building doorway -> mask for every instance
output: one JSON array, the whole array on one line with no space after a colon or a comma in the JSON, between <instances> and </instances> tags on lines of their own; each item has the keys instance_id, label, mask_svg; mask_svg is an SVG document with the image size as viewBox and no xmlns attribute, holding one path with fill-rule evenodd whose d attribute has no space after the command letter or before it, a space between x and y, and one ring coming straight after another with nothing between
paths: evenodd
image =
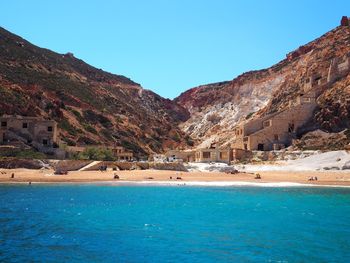
<instances>
[{"instance_id":1,"label":"building doorway","mask_svg":"<svg viewBox=\"0 0 350 263\"><path fill-rule=\"evenodd\" d=\"M260 151L264 151L264 144L258 144L258 150Z\"/></svg>"},{"instance_id":2,"label":"building doorway","mask_svg":"<svg viewBox=\"0 0 350 263\"><path fill-rule=\"evenodd\" d=\"M292 123L288 123L288 132L290 133L294 132L295 126L293 121Z\"/></svg>"}]
</instances>

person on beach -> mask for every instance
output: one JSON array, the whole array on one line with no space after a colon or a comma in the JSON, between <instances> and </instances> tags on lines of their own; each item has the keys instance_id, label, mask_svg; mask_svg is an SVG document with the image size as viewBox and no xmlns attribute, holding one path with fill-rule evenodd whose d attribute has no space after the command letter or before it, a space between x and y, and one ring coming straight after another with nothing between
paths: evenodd
<instances>
[{"instance_id":1,"label":"person on beach","mask_svg":"<svg viewBox=\"0 0 350 263\"><path fill-rule=\"evenodd\" d=\"M107 165L104 165L100 166L100 170L99 168L100 172L107 171Z\"/></svg>"},{"instance_id":2,"label":"person on beach","mask_svg":"<svg viewBox=\"0 0 350 263\"><path fill-rule=\"evenodd\" d=\"M256 174L254 179L261 179L261 175L258 173Z\"/></svg>"},{"instance_id":3,"label":"person on beach","mask_svg":"<svg viewBox=\"0 0 350 263\"><path fill-rule=\"evenodd\" d=\"M315 176L314 178L313 176L309 178L308 181L316 181L319 179Z\"/></svg>"}]
</instances>

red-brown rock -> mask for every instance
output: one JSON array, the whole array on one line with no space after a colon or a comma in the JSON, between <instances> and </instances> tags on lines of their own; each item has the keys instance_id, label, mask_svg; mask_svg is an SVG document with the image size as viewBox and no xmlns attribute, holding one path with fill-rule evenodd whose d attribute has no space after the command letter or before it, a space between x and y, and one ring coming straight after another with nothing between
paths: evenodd
<instances>
[{"instance_id":1,"label":"red-brown rock","mask_svg":"<svg viewBox=\"0 0 350 263\"><path fill-rule=\"evenodd\" d=\"M343 16L341 20L341 26L349 26L350 22L349 24L349 18L347 16Z\"/></svg>"}]
</instances>

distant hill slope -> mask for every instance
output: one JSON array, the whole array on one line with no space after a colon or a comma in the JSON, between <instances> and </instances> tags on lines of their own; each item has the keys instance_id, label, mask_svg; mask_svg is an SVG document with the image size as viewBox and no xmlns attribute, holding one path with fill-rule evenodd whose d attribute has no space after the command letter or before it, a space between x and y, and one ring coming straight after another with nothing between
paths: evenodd
<instances>
[{"instance_id":1,"label":"distant hill slope","mask_svg":"<svg viewBox=\"0 0 350 263\"><path fill-rule=\"evenodd\" d=\"M59 125L59 138L70 145L119 144L141 156L174 148L187 148L193 145L193 140L198 141L197 147L208 146L213 142L223 145L230 143L234 139L233 128L239 123L271 113L284 110L298 95L303 94L310 83L323 83L335 66L343 67L350 57L350 29L348 21L347 25L339 26L315 40L286 55L288 57L270 68L245 73L232 80L200 86L186 91L172 101L161 97L151 91L143 89L140 85L123 76L115 75L95 68L76 58L71 53L59 54L36 46L2 28L0 30L0 114L15 114L55 119ZM300 136L307 132L319 129L335 132L350 128L350 78L348 70L346 75L336 76L326 88L320 89L317 100L318 106L310 122L298 132Z\"/></svg>"},{"instance_id":2,"label":"distant hill slope","mask_svg":"<svg viewBox=\"0 0 350 263\"><path fill-rule=\"evenodd\" d=\"M188 119L189 115L187 110L173 101L163 98L149 90L145 90L138 84L123 76L116 75L97 69L74 57L72 53L60 54L36 46L0 27L0 114L14 114L32 116L38 116L55 119L59 125L59 138L71 145L111 144L116 143L122 145L140 155L144 155L154 152L160 152L167 149L182 146L187 146L191 142L177 126L177 124Z\"/></svg>"},{"instance_id":3,"label":"distant hill slope","mask_svg":"<svg viewBox=\"0 0 350 263\"><path fill-rule=\"evenodd\" d=\"M175 101L187 109L191 113L191 117L181 125L183 131L202 142L201 146L207 146L214 142L219 144L227 144L234 139L233 129L237 124L250 118L255 118L269 113L281 111L287 107L289 102L305 92L305 87L309 84L308 81L316 83L325 81L332 66L336 61L336 66L343 67L350 56L350 28L348 24L334 29L317 39L288 54L286 59L269 68L245 73L230 81L205 85L193 88L181 94ZM345 75L337 76L326 89L321 89L317 100L318 106L311 121L300 133L320 128L324 130L336 132L350 127L350 80L349 71Z\"/></svg>"}]
</instances>

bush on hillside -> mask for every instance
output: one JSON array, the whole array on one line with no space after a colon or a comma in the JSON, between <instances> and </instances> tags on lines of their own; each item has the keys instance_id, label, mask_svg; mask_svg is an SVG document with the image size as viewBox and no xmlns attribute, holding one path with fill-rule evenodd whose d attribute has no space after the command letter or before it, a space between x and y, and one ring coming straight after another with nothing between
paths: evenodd
<instances>
[{"instance_id":1,"label":"bush on hillside","mask_svg":"<svg viewBox=\"0 0 350 263\"><path fill-rule=\"evenodd\" d=\"M116 160L114 156L112 151L108 149L98 148L92 147L88 147L90 148L86 148L83 152L79 153L74 156L74 159L85 160L90 160L109 161L114 161Z\"/></svg>"}]
</instances>

